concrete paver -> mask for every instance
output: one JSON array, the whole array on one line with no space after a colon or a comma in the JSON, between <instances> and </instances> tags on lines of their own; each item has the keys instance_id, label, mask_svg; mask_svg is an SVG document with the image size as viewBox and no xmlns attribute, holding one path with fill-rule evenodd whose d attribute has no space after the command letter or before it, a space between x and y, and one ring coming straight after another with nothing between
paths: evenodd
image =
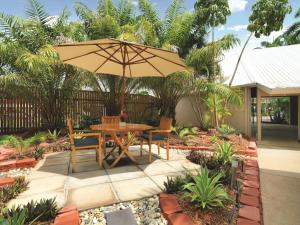
<instances>
[{"instance_id":1,"label":"concrete paver","mask_svg":"<svg viewBox=\"0 0 300 225\"><path fill-rule=\"evenodd\" d=\"M155 195L161 193L162 191L151 179L147 177L142 177L144 178L140 178L129 180L117 181L112 183L118 197L119 197L120 201L126 201L139 199Z\"/></svg>"},{"instance_id":2,"label":"concrete paver","mask_svg":"<svg viewBox=\"0 0 300 225\"><path fill-rule=\"evenodd\" d=\"M100 206L112 204L118 202L118 200L113 191L110 183L103 183L105 184L100 184L82 187L78 188L70 189L68 193L68 197L67 204L74 204L81 210L90 208L94 208Z\"/></svg>"},{"instance_id":3,"label":"concrete paver","mask_svg":"<svg viewBox=\"0 0 300 225\"><path fill-rule=\"evenodd\" d=\"M263 206L264 225L293 225L300 224L300 216L299 212L300 198L299 192L300 188L300 151L296 150L291 150L287 148L277 148L278 149L268 148L259 148L258 155L259 159L261 191Z\"/></svg>"},{"instance_id":4,"label":"concrete paver","mask_svg":"<svg viewBox=\"0 0 300 225\"><path fill-rule=\"evenodd\" d=\"M73 174L70 162L70 152L48 154L31 172L27 178L30 182L29 189L9 203L12 204L21 204L32 199L48 198L56 196L56 201L62 206L65 204L76 204L80 209L84 209L102 206L112 204L121 201L128 201L148 197L162 192L164 187L163 184L169 176L181 175L184 171L184 167L193 170L198 167L185 159L184 155L179 155L171 150L171 156L169 161L166 160L166 151L161 147L161 156L157 156L157 147L153 144L153 160L149 165L148 158L147 145L144 146L145 151L142 157L140 155L139 146L134 146L129 150L139 163L135 165L130 161L122 160L121 164L114 168L110 168L107 164L104 169L99 169L99 166L95 159L95 150L89 150L78 151L76 155L77 167L77 172Z\"/></svg>"}]
</instances>

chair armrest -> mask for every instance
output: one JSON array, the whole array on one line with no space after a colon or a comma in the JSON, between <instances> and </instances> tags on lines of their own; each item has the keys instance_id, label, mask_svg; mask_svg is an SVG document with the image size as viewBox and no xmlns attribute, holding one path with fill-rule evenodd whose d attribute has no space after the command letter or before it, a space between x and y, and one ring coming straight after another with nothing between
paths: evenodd
<instances>
[{"instance_id":1,"label":"chair armrest","mask_svg":"<svg viewBox=\"0 0 300 225\"><path fill-rule=\"evenodd\" d=\"M151 130L148 132L157 133L171 133L171 130L161 130L157 129L155 130Z\"/></svg>"},{"instance_id":2,"label":"chair armrest","mask_svg":"<svg viewBox=\"0 0 300 225\"><path fill-rule=\"evenodd\" d=\"M101 134L100 133L76 133L72 134L75 136L88 137L99 137L97 138L101 137Z\"/></svg>"},{"instance_id":3,"label":"chair armrest","mask_svg":"<svg viewBox=\"0 0 300 225\"><path fill-rule=\"evenodd\" d=\"M74 130L74 133L81 132L88 132L86 133L94 132L91 130Z\"/></svg>"}]
</instances>

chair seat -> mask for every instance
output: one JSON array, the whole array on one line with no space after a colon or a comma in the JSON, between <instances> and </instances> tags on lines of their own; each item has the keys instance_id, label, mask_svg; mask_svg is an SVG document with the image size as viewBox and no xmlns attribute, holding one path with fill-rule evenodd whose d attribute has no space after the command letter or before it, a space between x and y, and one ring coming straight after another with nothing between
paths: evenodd
<instances>
[{"instance_id":1,"label":"chair seat","mask_svg":"<svg viewBox=\"0 0 300 225\"><path fill-rule=\"evenodd\" d=\"M153 134L152 137L152 141L164 141L166 139L165 136L158 134ZM149 140L149 133L144 132L141 137L144 139Z\"/></svg>"},{"instance_id":2,"label":"chair seat","mask_svg":"<svg viewBox=\"0 0 300 225\"><path fill-rule=\"evenodd\" d=\"M79 139L74 139L74 143L76 147L94 146L95 146L99 145L99 142L97 138L93 137L85 137L87 138Z\"/></svg>"}]
</instances>

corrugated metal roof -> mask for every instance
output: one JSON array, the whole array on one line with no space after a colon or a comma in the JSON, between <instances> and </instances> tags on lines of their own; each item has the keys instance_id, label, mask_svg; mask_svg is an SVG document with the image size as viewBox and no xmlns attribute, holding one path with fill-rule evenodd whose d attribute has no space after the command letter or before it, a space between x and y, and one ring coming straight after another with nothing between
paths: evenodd
<instances>
[{"instance_id":1,"label":"corrugated metal roof","mask_svg":"<svg viewBox=\"0 0 300 225\"><path fill-rule=\"evenodd\" d=\"M232 84L234 86L261 86L269 93L281 91L285 89L290 89L294 91L299 88L300 92L300 43L299 45L295 45L251 50L244 53L235 77ZM234 69L237 60L232 58L226 58L221 64L225 77L228 77L228 83L232 76Z\"/></svg>"}]
</instances>

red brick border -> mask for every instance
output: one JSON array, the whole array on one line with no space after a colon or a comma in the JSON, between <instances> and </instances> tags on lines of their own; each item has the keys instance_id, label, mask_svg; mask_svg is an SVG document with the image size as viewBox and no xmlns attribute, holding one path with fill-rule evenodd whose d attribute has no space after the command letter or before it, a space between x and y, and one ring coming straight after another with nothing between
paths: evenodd
<instances>
[{"instance_id":1,"label":"red brick border","mask_svg":"<svg viewBox=\"0 0 300 225\"><path fill-rule=\"evenodd\" d=\"M24 158L26 159L18 160L13 160L1 161L0 164L0 172L4 172L8 171L12 169L21 168L29 168L34 167L37 163L37 161L33 158Z\"/></svg>"},{"instance_id":2,"label":"red brick border","mask_svg":"<svg viewBox=\"0 0 300 225\"><path fill-rule=\"evenodd\" d=\"M12 185L15 181L15 179L11 177L7 177L3 178L0 178L0 186L8 185Z\"/></svg>"},{"instance_id":3,"label":"red brick border","mask_svg":"<svg viewBox=\"0 0 300 225\"><path fill-rule=\"evenodd\" d=\"M238 213L237 225L263 225L263 210L261 198L260 182L258 161L257 160L257 147L255 141L250 141L249 145L248 150L243 151L242 153L247 153L241 155L247 156L243 160L244 164L241 190L240 201L241 206Z\"/></svg>"},{"instance_id":4,"label":"red brick border","mask_svg":"<svg viewBox=\"0 0 300 225\"><path fill-rule=\"evenodd\" d=\"M78 210L76 206L74 205L70 205L68 206L63 208L59 211L57 216L56 217L53 225L79 225L80 223L80 219Z\"/></svg>"},{"instance_id":5,"label":"red brick border","mask_svg":"<svg viewBox=\"0 0 300 225\"><path fill-rule=\"evenodd\" d=\"M169 225L194 225L193 221L184 213L183 214L182 209L178 203L175 195L171 194L161 193L159 196L160 207L162 212L162 213L167 220Z\"/></svg>"}]
</instances>

